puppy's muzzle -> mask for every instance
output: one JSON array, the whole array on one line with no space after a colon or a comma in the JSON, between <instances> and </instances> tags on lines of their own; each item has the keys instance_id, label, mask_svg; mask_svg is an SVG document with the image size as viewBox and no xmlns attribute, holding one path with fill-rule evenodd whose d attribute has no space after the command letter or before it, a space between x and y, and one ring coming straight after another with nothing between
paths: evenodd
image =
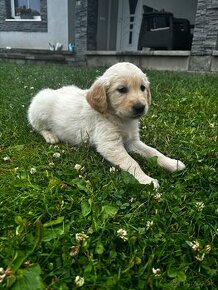
<instances>
[{"instance_id":1,"label":"puppy's muzzle","mask_svg":"<svg viewBox=\"0 0 218 290\"><path fill-rule=\"evenodd\" d=\"M141 104L142 103L138 103L132 106L132 108L134 117L137 117L143 115L145 111L145 105Z\"/></svg>"}]
</instances>

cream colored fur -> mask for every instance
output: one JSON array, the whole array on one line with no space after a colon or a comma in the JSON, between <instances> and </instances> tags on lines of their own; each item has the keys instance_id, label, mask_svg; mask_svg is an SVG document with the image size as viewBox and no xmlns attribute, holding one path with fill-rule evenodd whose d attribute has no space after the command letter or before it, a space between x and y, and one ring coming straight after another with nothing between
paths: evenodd
<instances>
[{"instance_id":1,"label":"cream colored fur","mask_svg":"<svg viewBox=\"0 0 218 290\"><path fill-rule=\"evenodd\" d=\"M128 152L136 152L147 158L156 156L158 165L172 172L178 170L184 169L185 165L180 161L167 157L155 149L146 145L140 140L138 123L141 116L147 113L151 100L149 82L145 74L137 67L130 63L123 62L111 66L102 76L98 78L88 90L83 90L75 86L67 86L56 90L48 89L41 90L33 99L28 110L28 119L33 128L37 131L45 138L46 142L53 144L60 141L69 143L76 146L82 142L88 141L108 161L133 175L140 183L145 184L153 183L155 188L159 187L158 181L150 177L144 173L137 162L130 156Z\"/></svg>"}]
</instances>

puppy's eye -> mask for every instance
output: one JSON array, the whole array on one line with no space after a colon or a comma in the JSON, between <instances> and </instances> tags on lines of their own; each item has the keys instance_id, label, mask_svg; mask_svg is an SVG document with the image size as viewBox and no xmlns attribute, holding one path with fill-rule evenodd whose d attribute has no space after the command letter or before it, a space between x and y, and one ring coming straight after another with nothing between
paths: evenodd
<instances>
[{"instance_id":1,"label":"puppy's eye","mask_svg":"<svg viewBox=\"0 0 218 290\"><path fill-rule=\"evenodd\" d=\"M123 87L120 87L116 90L121 94L126 94L128 92L128 88L125 86L121 86Z\"/></svg>"},{"instance_id":2,"label":"puppy's eye","mask_svg":"<svg viewBox=\"0 0 218 290\"><path fill-rule=\"evenodd\" d=\"M143 93L145 90L145 86L143 85L141 85L140 88Z\"/></svg>"}]
</instances>

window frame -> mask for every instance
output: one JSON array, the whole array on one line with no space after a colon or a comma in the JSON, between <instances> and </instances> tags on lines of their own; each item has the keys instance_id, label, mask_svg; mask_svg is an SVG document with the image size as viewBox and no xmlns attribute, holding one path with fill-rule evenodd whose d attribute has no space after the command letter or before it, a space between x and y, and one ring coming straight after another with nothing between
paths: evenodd
<instances>
[{"instance_id":1,"label":"window frame","mask_svg":"<svg viewBox=\"0 0 218 290\"><path fill-rule=\"evenodd\" d=\"M19 19L20 17L15 15L15 0L11 0L11 17L15 19Z\"/></svg>"}]
</instances>

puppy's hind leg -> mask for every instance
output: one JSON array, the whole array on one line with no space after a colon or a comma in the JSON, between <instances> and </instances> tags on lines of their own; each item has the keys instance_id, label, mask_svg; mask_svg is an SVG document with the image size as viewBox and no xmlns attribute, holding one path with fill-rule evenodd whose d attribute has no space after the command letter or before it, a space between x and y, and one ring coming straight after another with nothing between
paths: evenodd
<instances>
[{"instance_id":1,"label":"puppy's hind leg","mask_svg":"<svg viewBox=\"0 0 218 290\"><path fill-rule=\"evenodd\" d=\"M50 144L54 144L59 143L59 141L58 137L49 130L43 130L41 131L40 132L40 133L44 138L46 142Z\"/></svg>"}]
</instances>

